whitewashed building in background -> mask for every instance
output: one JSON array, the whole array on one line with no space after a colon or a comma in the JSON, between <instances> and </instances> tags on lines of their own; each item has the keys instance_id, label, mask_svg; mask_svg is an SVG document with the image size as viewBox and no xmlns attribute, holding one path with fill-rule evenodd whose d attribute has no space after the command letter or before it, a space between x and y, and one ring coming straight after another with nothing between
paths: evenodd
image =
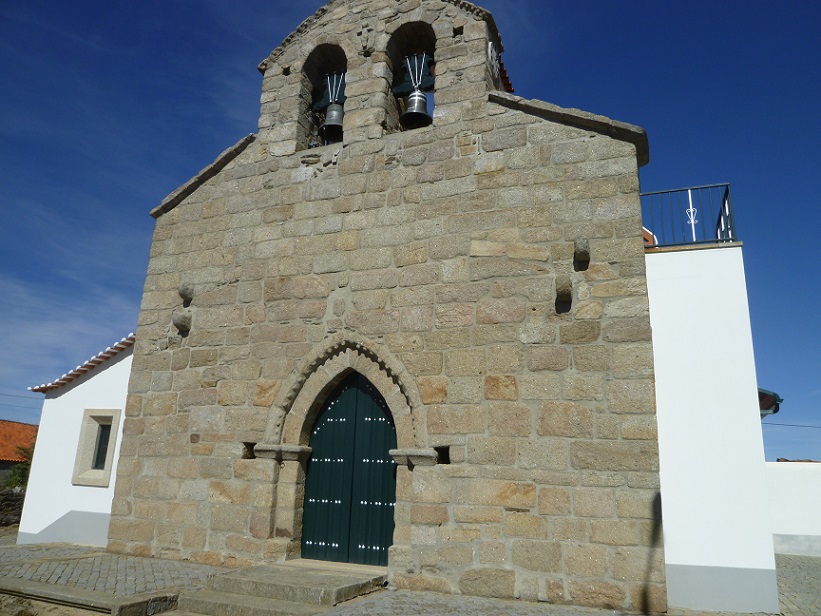
<instances>
[{"instance_id":1,"label":"whitewashed building in background","mask_svg":"<svg viewBox=\"0 0 821 616\"><path fill-rule=\"evenodd\" d=\"M766 462L766 472L768 483L773 535L776 553L814 556L821 557L821 463L805 461Z\"/></svg>"},{"instance_id":2,"label":"whitewashed building in background","mask_svg":"<svg viewBox=\"0 0 821 616\"><path fill-rule=\"evenodd\" d=\"M100 546L106 545L125 408L128 381L131 369L134 338L131 334L54 382L29 389L46 395L44 402L18 537L18 544L64 542Z\"/></svg>"},{"instance_id":3,"label":"whitewashed building in background","mask_svg":"<svg viewBox=\"0 0 821 616\"><path fill-rule=\"evenodd\" d=\"M694 610L779 613L779 604L754 355L741 243L737 241L728 185L715 185L642 195L643 223L653 234L645 233L648 291L655 368L665 560L669 606Z\"/></svg>"}]
</instances>

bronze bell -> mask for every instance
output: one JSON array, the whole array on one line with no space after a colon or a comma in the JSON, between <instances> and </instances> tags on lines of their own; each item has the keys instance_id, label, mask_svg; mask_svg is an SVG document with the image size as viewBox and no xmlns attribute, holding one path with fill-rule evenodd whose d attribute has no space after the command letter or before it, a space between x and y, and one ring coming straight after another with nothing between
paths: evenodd
<instances>
[{"instance_id":1,"label":"bronze bell","mask_svg":"<svg viewBox=\"0 0 821 616\"><path fill-rule=\"evenodd\" d=\"M331 103L327 108L325 114L325 121L320 128L319 133L325 144L342 142L343 136L343 124L344 110L342 105L337 103Z\"/></svg>"},{"instance_id":2,"label":"bronze bell","mask_svg":"<svg viewBox=\"0 0 821 616\"><path fill-rule=\"evenodd\" d=\"M419 90L414 90L408 97L406 111L400 116L400 122L405 129L414 129L428 126L432 123L432 119L427 110L427 97L425 93Z\"/></svg>"}]
</instances>

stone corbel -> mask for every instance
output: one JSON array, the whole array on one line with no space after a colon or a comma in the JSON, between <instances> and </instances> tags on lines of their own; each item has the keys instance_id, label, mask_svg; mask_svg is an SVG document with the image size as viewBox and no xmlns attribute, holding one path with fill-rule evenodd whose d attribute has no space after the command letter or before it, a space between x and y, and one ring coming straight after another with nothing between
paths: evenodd
<instances>
[{"instance_id":1,"label":"stone corbel","mask_svg":"<svg viewBox=\"0 0 821 616\"><path fill-rule=\"evenodd\" d=\"M300 445L257 443L254 448L254 453L257 457L273 459L280 463L287 461L296 461L302 463L306 462L312 451L312 447Z\"/></svg>"},{"instance_id":2,"label":"stone corbel","mask_svg":"<svg viewBox=\"0 0 821 616\"><path fill-rule=\"evenodd\" d=\"M411 470L416 466L435 466L438 462L438 454L434 448L427 448L425 449L391 449L389 453L397 465L406 466Z\"/></svg>"}]
</instances>

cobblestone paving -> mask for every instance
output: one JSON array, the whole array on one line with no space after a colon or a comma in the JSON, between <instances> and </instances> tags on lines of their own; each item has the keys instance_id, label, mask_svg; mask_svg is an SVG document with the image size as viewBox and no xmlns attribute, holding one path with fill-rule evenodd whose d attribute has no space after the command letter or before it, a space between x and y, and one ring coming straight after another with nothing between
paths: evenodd
<instances>
[{"instance_id":1,"label":"cobblestone paving","mask_svg":"<svg viewBox=\"0 0 821 616\"><path fill-rule=\"evenodd\" d=\"M205 586L209 574L226 571L221 568L182 562L104 554L93 548L53 544L44 546L0 546L0 577L53 584L68 590L74 588L97 592L107 596L126 596L149 591L177 588L193 589ZM338 606L327 612L325 616L462 616L466 614L481 616L624 616L624 612L459 596L452 596L425 592L388 591L378 593ZM821 558L801 556L776 555L782 614L786 616L821 616ZM703 613L673 610L670 615L695 616ZM721 615L713 613L709 616L736 616L726 613Z\"/></svg>"},{"instance_id":2,"label":"cobblestone paving","mask_svg":"<svg viewBox=\"0 0 821 616\"><path fill-rule=\"evenodd\" d=\"M74 558L96 552L104 552L102 548L97 549L93 548L76 546L65 544L50 544L42 546L0 546L0 566L13 563L35 559Z\"/></svg>"},{"instance_id":3,"label":"cobblestone paving","mask_svg":"<svg viewBox=\"0 0 821 616\"><path fill-rule=\"evenodd\" d=\"M816 616L821 615L821 557L796 556L778 554L776 558L780 601L782 613L792 616Z\"/></svg>"},{"instance_id":4,"label":"cobblestone paving","mask_svg":"<svg viewBox=\"0 0 821 616\"><path fill-rule=\"evenodd\" d=\"M625 613L617 611L589 610L582 608L444 595L433 593L397 591L379 593L345 604L327 612L324 616L461 616L465 614L484 616L619 616ZM821 559L807 556L776 555L781 612L785 616L821 616ZM670 610L670 616L701 616L709 613L687 610ZM713 613L708 616L751 616L727 612Z\"/></svg>"},{"instance_id":5,"label":"cobblestone paving","mask_svg":"<svg viewBox=\"0 0 821 616\"><path fill-rule=\"evenodd\" d=\"M92 548L52 545L40 547L30 547L0 548L0 578L14 579L51 584L59 587L72 588L102 593L109 596L128 596L144 592L175 588L191 589L205 586L209 574L223 572L221 568L190 563L101 553Z\"/></svg>"},{"instance_id":6,"label":"cobblestone paving","mask_svg":"<svg viewBox=\"0 0 821 616\"><path fill-rule=\"evenodd\" d=\"M534 603L473 597L445 595L436 593L412 591L386 591L344 604L325 612L323 616L461 616L469 615L482 616L621 616L628 613L617 611L557 606L541 603Z\"/></svg>"}]
</instances>

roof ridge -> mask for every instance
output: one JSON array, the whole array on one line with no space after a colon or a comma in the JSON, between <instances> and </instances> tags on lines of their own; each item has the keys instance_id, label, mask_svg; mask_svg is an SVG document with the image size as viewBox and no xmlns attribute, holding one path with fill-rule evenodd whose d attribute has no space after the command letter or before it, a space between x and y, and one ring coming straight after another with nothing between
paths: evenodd
<instances>
[{"instance_id":1,"label":"roof ridge","mask_svg":"<svg viewBox=\"0 0 821 616\"><path fill-rule=\"evenodd\" d=\"M114 357L124 351L133 346L135 342L135 334L132 332L127 336L115 343L66 374L52 382L35 386L29 387L28 390L40 393L46 393L50 391L61 387L73 381Z\"/></svg>"},{"instance_id":2,"label":"roof ridge","mask_svg":"<svg viewBox=\"0 0 821 616\"><path fill-rule=\"evenodd\" d=\"M591 130L635 145L638 165L640 167L649 163L649 144L646 131L641 127L612 119L608 117L584 111L574 108L564 108L557 105L536 99L528 99L508 93L496 91L488 93L488 101L494 103L552 121L586 130Z\"/></svg>"},{"instance_id":3,"label":"roof ridge","mask_svg":"<svg viewBox=\"0 0 821 616\"><path fill-rule=\"evenodd\" d=\"M327 4L323 5L311 15L301 22L299 26L292 32L264 59L258 65L259 72L264 74L267 69L285 50L291 43L301 37L335 5L346 0L330 0ZM487 23L489 28L499 45L499 53L504 51L501 35L491 12L479 6L465 0L442 0L470 13Z\"/></svg>"},{"instance_id":4,"label":"roof ridge","mask_svg":"<svg viewBox=\"0 0 821 616\"><path fill-rule=\"evenodd\" d=\"M13 420L0 419L0 423L11 423L28 426L33 426L35 427L39 424L31 424L26 422L22 422Z\"/></svg>"},{"instance_id":5,"label":"roof ridge","mask_svg":"<svg viewBox=\"0 0 821 616\"><path fill-rule=\"evenodd\" d=\"M175 190L150 212L151 217L157 218L174 208L186 198L195 192L201 185L214 176L246 149L256 138L256 134L250 134L240 139L237 143L221 152L214 162L208 165L197 174Z\"/></svg>"}]
</instances>

